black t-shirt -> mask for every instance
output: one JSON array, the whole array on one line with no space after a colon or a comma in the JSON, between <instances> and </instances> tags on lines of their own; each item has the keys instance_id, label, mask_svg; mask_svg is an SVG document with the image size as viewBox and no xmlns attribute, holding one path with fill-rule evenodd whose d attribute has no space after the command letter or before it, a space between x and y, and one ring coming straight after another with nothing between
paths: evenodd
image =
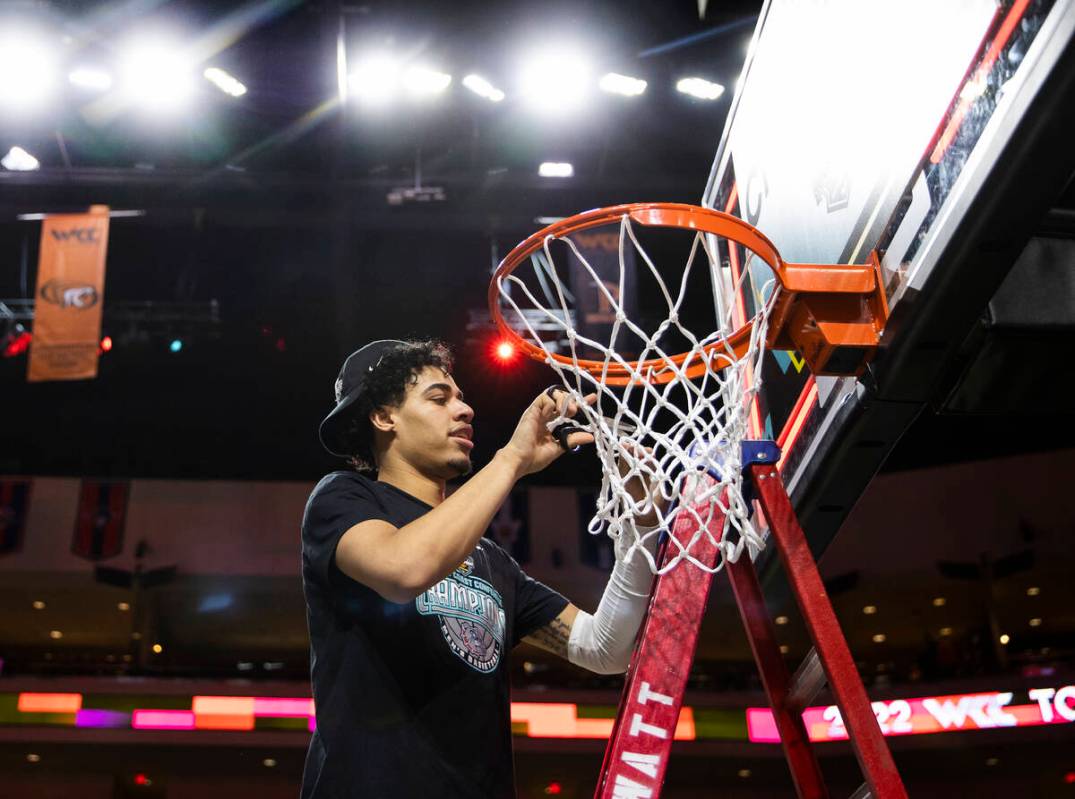
<instances>
[{"instance_id":1,"label":"black t-shirt","mask_svg":"<svg viewBox=\"0 0 1075 799\"><path fill-rule=\"evenodd\" d=\"M351 472L333 472L320 481L307 502L302 527L303 578L311 643L311 675L318 723L307 756L302 789L302 799L352 797L365 799L454 798L493 799L515 796L511 746L508 653L523 638L555 618L568 604L561 595L527 576L506 552L485 538L450 576L408 603L392 603L342 573L335 563L335 549L343 533L359 522L379 518L401 528L431 510L429 505L394 487Z\"/></svg>"}]
</instances>

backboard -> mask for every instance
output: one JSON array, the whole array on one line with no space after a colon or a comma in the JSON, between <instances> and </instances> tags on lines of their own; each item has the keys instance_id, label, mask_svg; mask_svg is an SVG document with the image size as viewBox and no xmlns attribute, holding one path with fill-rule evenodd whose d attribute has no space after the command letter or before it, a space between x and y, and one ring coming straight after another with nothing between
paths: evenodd
<instances>
[{"instance_id":1,"label":"backboard","mask_svg":"<svg viewBox=\"0 0 1075 799\"><path fill-rule=\"evenodd\" d=\"M1069 95L1075 3L1020 0L767 0L761 13L704 194L703 205L734 214L761 229L788 262L863 263L872 249L880 254L892 317L877 362L863 378L812 377L795 351L768 352L760 377L763 383L751 421L755 437L775 437L783 448L781 472L816 550L823 548L901 433L927 404L953 353L1029 236L1030 214L1056 195L1038 160L1050 157L1048 124L1060 96ZM752 315L769 274L767 266L742 251L727 251L723 265L733 279L749 270L733 311L737 324ZM1002 249L1015 249L1013 256L985 257L976 270L973 260L1000 225L1006 227ZM1017 186L1032 172L1034 178L1020 197Z\"/></svg>"}]
</instances>

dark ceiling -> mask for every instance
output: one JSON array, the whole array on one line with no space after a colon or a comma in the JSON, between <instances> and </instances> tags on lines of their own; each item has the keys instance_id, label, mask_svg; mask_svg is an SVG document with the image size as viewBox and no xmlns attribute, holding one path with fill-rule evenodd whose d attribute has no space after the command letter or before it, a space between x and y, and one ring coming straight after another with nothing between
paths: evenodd
<instances>
[{"instance_id":1,"label":"dark ceiling","mask_svg":"<svg viewBox=\"0 0 1075 799\"><path fill-rule=\"evenodd\" d=\"M459 354L457 376L477 403L477 460L488 458L513 426L518 409L552 377L536 363L493 366L487 354L492 331L466 327L469 315L482 309L490 268L510 247L539 227L535 220L628 200L699 201L761 1L712 3L700 20L697 2L479 3L475 2L257 3L139 2L14 4L2 18L33 17L62 45L65 62L112 65L129 38L162 29L244 80L250 92L235 101L206 85L192 109L172 119L124 108L104 118L73 88L37 117L0 119L0 148L21 145L42 161L39 172L0 172L0 299L27 300L34 284L39 223L15 220L18 214L77 209L94 203L145 211L145 216L112 220L103 331L117 346L102 357L98 380L34 385L25 383L26 355L0 359L0 380L9 412L0 419L0 473L315 479L334 464L319 450L314 429L330 405L333 378L344 355L372 338L416 336L445 338ZM595 71L616 70L645 78L649 89L638 99L597 94L578 111L555 120L534 115L511 97L518 61L530 51L574 43L591 53ZM429 104L398 103L384 110L338 102L335 72L338 35L353 61L378 48L436 65L455 77L446 94ZM1065 440L1027 439L1023 425L924 417L889 461L898 468L1060 446ZM674 80L689 73L721 82L730 89L716 102L697 101L674 91ZM473 70L506 87L508 99L492 105L460 87L460 77ZM549 482L597 482L597 463L583 458L540 476ZM443 188L443 201L392 204L387 195L416 184ZM561 182L537 177L536 164L549 159L573 162L576 176ZM167 347L177 337L185 344L178 354ZM1069 426L1047 423L1063 439Z\"/></svg>"},{"instance_id":2,"label":"dark ceiling","mask_svg":"<svg viewBox=\"0 0 1075 799\"><path fill-rule=\"evenodd\" d=\"M733 85L760 2L721 3L700 20L696 3L247 3L68 4L30 8L60 36L69 36L66 60L110 65L131 35L169 29L177 40L214 43L208 60L243 79L250 91L236 101L207 86L194 110L174 119L147 117L129 109L102 120L73 87L55 109L28 120L4 119L0 146L20 145L42 161L37 173L0 172L0 248L10 265L0 276L0 298L23 298L34 281L38 224L14 220L19 213L78 209L92 203L146 211L141 218L113 220L110 237L104 332L116 341L95 382L28 386L23 380L26 356L2 359L0 379L19 414L2 422L0 468L8 472L311 478L332 464L318 449L313 429L330 402L332 382L341 357L367 339L391 336L432 336L448 340L462 356L459 371L470 392L492 400L478 404L479 456L490 454L527 396L549 380L540 367L520 364L508 372L491 374L483 351L489 333L464 331L468 312L481 309L490 264L534 228L537 216L570 214L597 205L638 199L699 200L732 94L710 104L674 92L674 79L688 72ZM615 69L647 79L650 89L640 98L603 96L557 121L535 116L510 97L518 60L528 52L572 43L592 54L595 70ZM427 106L402 103L380 110L336 101L335 56L339 31L352 59L382 48L451 72L455 79L446 94ZM495 106L461 88L459 78L475 70L508 89L509 99ZM416 182L444 189L444 201L392 206L386 195ZM541 160L573 161L576 176L557 185L535 174ZM166 347L173 337L182 337L185 349L174 356Z\"/></svg>"}]
</instances>

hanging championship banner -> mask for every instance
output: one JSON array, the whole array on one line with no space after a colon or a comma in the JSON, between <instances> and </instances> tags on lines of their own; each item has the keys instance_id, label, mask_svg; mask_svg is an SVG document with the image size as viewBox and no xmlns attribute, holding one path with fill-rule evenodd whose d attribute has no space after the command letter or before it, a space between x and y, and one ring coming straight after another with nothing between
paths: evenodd
<instances>
[{"instance_id":1,"label":"hanging championship banner","mask_svg":"<svg viewBox=\"0 0 1075 799\"><path fill-rule=\"evenodd\" d=\"M129 483L125 481L108 482L85 480L81 486L78 511L72 545L72 553L89 560L96 561L113 557L121 552L122 548L129 490Z\"/></svg>"},{"instance_id":2,"label":"hanging championship banner","mask_svg":"<svg viewBox=\"0 0 1075 799\"><path fill-rule=\"evenodd\" d=\"M629 239L625 246L623 272L623 289L621 297L621 284L619 246L619 233L615 231L585 231L570 235L580 254L593 271L594 276L573 253L571 259L571 286L575 296L576 328L584 336L614 349L626 358L631 358L638 350L639 340L622 327L615 342L611 342L612 327L616 317L616 305L621 306L627 318L636 318L636 272L635 250Z\"/></svg>"},{"instance_id":3,"label":"hanging championship banner","mask_svg":"<svg viewBox=\"0 0 1075 799\"><path fill-rule=\"evenodd\" d=\"M109 219L108 206L92 206L88 214L49 215L43 221L35 299L33 336L30 351L28 377L30 382L95 378L97 374Z\"/></svg>"}]
</instances>

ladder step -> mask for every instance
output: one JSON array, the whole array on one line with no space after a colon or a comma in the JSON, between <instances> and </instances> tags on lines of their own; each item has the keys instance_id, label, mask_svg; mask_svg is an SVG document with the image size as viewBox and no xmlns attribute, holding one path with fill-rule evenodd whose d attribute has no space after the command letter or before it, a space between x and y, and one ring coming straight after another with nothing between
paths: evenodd
<instances>
[{"instance_id":1,"label":"ladder step","mask_svg":"<svg viewBox=\"0 0 1075 799\"><path fill-rule=\"evenodd\" d=\"M864 782L863 784L859 786L849 798L850 799L870 799L873 795L867 783Z\"/></svg>"},{"instance_id":2,"label":"ladder step","mask_svg":"<svg viewBox=\"0 0 1075 799\"><path fill-rule=\"evenodd\" d=\"M797 669L790 681L786 705L790 709L801 711L806 708L809 704L826 685L827 679L819 657L816 648L812 647Z\"/></svg>"}]
</instances>

